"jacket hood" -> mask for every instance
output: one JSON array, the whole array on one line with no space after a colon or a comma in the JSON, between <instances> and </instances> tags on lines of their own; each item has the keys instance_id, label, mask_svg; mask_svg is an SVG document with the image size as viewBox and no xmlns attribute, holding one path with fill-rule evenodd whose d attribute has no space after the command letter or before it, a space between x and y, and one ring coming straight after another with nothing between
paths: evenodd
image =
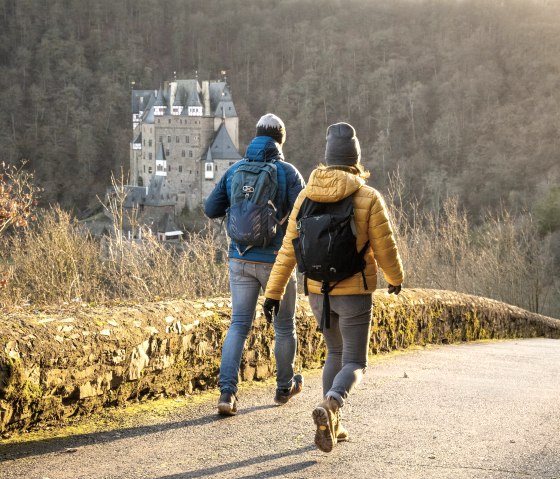
<instances>
[{"instance_id":1,"label":"jacket hood","mask_svg":"<svg viewBox=\"0 0 560 479\"><path fill-rule=\"evenodd\" d=\"M306 196L313 201L328 203L339 201L354 193L365 184L364 180L355 174L334 168L324 167L319 167L311 173L308 184L305 188Z\"/></svg>"},{"instance_id":2,"label":"jacket hood","mask_svg":"<svg viewBox=\"0 0 560 479\"><path fill-rule=\"evenodd\" d=\"M256 136L250 143L247 148L245 156L249 161L262 161L283 160L283 154L280 146L273 138L266 136Z\"/></svg>"}]
</instances>

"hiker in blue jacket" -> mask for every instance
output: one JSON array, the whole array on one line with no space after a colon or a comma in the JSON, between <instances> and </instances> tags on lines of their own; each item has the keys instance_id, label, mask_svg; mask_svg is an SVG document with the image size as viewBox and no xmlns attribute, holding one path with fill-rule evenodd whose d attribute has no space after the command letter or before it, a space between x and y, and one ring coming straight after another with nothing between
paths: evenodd
<instances>
[{"instance_id":1,"label":"hiker in blue jacket","mask_svg":"<svg viewBox=\"0 0 560 479\"><path fill-rule=\"evenodd\" d=\"M261 288L265 289L270 273L285 234L286 224L277 227L277 232L268 246L243 246L230 239L229 252L229 272L232 301L232 319L223 344L219 377L220 397L218 403L218 413L222 415L235 415L237 411L237 384L242 352L255 316L256 307ZM284 160L282 150L286 138L285 125L279 117L270 113L261 117L256 126L256 136L247 147L245 158L237 162L228 169L204 203L204 212L210 218L224 217L231 205L233 175L239 167L256 162L272 162L276 166L278 190L273 202L277 210L276 217L279 221L288 216L298 195L305 185L304 179L295 167ZM285 404L293 396L302 391L303 381L301 374L294 375L294 364L296 349L295 308L296 302L296 278L294 273L291 277L282 300L274 317L267 315L269 321L274 320L275 338L275 354L277 370L277 387L274 400L277 405Z\"/></svg>"}]
</instances>

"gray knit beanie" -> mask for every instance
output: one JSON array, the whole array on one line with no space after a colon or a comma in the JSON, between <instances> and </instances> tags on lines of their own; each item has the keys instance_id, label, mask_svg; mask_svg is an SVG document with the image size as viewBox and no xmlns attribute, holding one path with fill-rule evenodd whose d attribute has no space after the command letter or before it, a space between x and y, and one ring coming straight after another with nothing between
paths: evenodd
<instances>
[{"instance_id":1,"label":"gray knit beanie","mask_svg":"<svg viewBox=\"0 0 560 479\"><path fill-rule=\"evenodd\" d=\"M361 156L361 152L360 145L355 133L355 129L349 124L344 122L340 122L329 126L327 130L325 157L326 164L330 166L335 165L340 165L353 166L360 162Z\"/></svg>"},{"instance_id":2,"label":"gray knit beanie","mask_svg":"<svg viewBox=\"0 0 560 479\"><path fill-rule=\"evenodd\" d=\"M286 133L285 126L282 120L277 116L271 113L269 113L262 116L257 123L256 128L256 136L268 136L272 138L281 145L283 145L285 141L286 137Z\"/></svg>"}]
</instances>

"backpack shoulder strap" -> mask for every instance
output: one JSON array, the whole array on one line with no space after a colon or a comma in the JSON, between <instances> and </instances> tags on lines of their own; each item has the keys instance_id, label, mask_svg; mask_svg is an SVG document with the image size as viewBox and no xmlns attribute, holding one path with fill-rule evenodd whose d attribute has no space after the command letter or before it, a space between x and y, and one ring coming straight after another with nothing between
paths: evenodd
<instances>
[{"instance_id":1,"label":"backpack shoulder strap","mask_svg":"<svg viewBox=\"0 0 560 479\"><path fill-rule=\"evenodd\" d=\"M278 206L286 219L289 215L290 211L289 205L287 204L288 200L287 187L288 189L287 181L287 177L285 169L281 161L277 161L276 159L273 159L276 165L277 169L277 179L278 183L277 202ZM281 223L285 222L284 218Z\"/></svg>"}]
</instances>

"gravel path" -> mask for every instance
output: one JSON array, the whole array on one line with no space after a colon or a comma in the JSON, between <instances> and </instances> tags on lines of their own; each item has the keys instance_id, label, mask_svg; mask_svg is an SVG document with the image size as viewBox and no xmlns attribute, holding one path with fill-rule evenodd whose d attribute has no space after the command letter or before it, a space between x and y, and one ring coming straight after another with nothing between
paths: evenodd
<instances>
[{"instance_id":1,"label":"gravel path","mask_svg":"<svg viewBox=\"0 0 560 479\"><path fill-rule=\"evenodd\" d=\"M272 405L273 385L245 388L240 395L240 412L236 417L222 418L215 415L216 394L205 402L172 411L157 421L109 432L82 434L71 437L0 445L0 479L128 478L171 479L208 477L215 478L357 478L516 479L521 478L560 479L560 340L530 339L513 341L485 342L434 347L374 358L362 383L353 394L343 412L344 423L351 433L350 442L338 444L330 455L318 451L314 445L311 412L320 395L320 374L316 370L305 374L306 382L303 393L281 408Z\"/></svg>"}]
</instances>

